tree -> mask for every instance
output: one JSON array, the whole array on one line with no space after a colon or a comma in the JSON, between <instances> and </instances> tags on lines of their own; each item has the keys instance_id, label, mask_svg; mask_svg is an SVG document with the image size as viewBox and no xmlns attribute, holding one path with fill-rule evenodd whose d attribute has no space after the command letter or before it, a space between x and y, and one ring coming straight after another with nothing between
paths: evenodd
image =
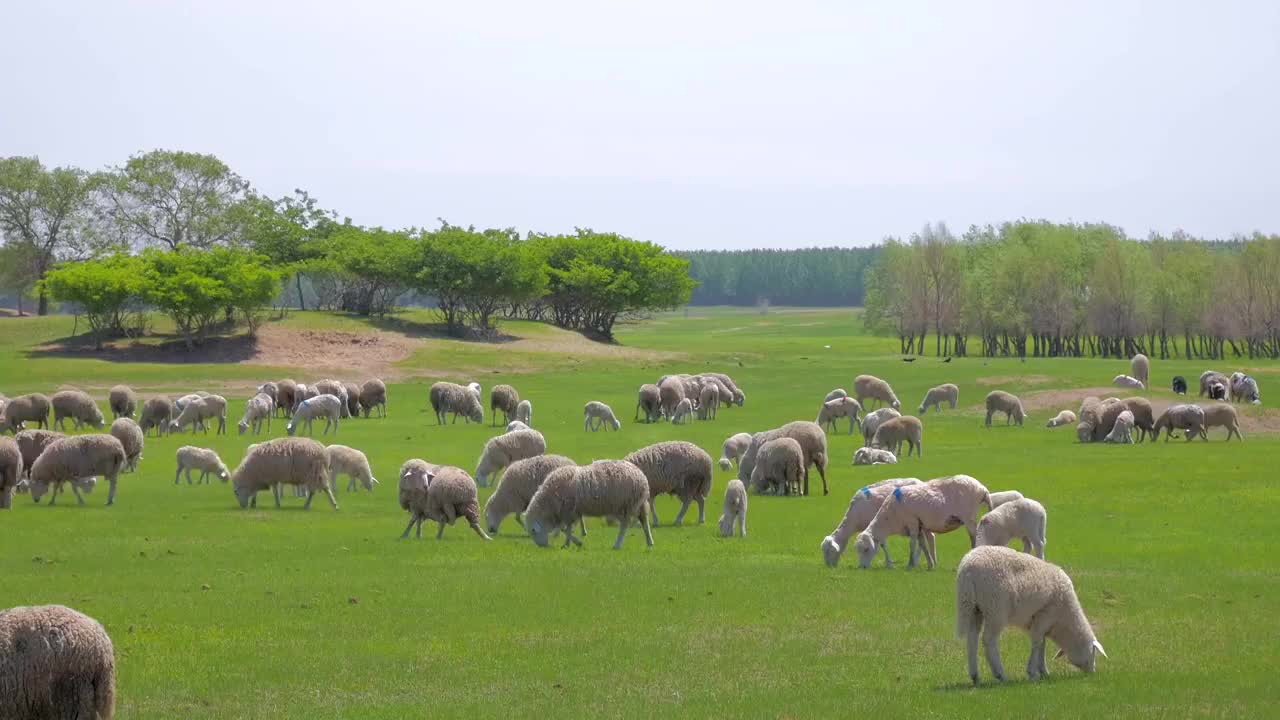
<instances>
[{"instance_id":1,"label":"tree","mask_svg":"<svg viewBox=\"0 0 1280 720\"><path fill-rule=\"evenodd\" d=\"M522 242L513 230L487 230L479 233L473 228L460 228L446 223L439 230L423 235L414 286L422 292L435 297L450 334L460 335L467 323L480 332L490 332L494 329L493 318L500 308L523 303L541 296L546 292L548 277L541 257L530 244Z\"/></svg>"},{"instance_id":2,"label":"tree","mask_svg":"<svg viewBox=\"0 0 1280 720\"><path fill-rule=\"evenodd\" d=\"M302 280L306 263L317 258L321 251L316 245L317 241L330 237L342 227L349 227L351 223L338 224L336 212L320 209L316 200L303 190L295 190L293 195L275 199L251 192L240 207L243 224L243 238L246 245L255 252L269 258L273 265L289 271L294 276L299 308L305 310Z\"/></svg>"},{"instance_id":3,"label":"tree","mask_svg":"<svg viewBox=\"0 0 1280 720\"><path fill-rule=\"evenodd\" d=\"M14 293L16 301L16 308L19 315L24 314L23 301L34 289L39 276L38 267L38 253L35 247L25 242L14 242L0 246L0 290Z\"/></svg>"},{"instance_id":4,"label":"tree","mask_svg":"<svg viewBox=\"0 0 1280 720\"><path fill-rule=\"evenodd\" d=\"M170 315L189 350L206 337L226 315L226 309L230 307L248 323L251 333L256 330L261 311L279 291L283 273L266 266L265 258L240 250L220 247L205 251L181 248L171 252L149 249L142 254L145 302Z\"/></svg>"},{"instance_id":5,"label":"tree","mask_svg":"<svg viewBox=\"0 0 1280 720\"><path fill-rule=\"evenodd\" d=\"M125 317L129 309L141 298L143 285L141 260L127 255L118 254L102 259L68 263L51 270L40 283L42 293L46 292L60 302L76 303L78 312L85 316L95 340L95 347L101 350L104 338L125 333Z\"/></svg>"},{"instance_id":6,"label":"tree","mask_svg":"<svg viewBox=\"0 0 1280 720\"><path fill-rule=\"evenodd\" d=\"M365 316L385 314L393 309L394 301L412 284L410 280L417 261L417 243L408 233L344 225L335 230L331 236L314 242L315 259L306 261L298 267L308 272L316 284L321 306L343 310Z\"/></svg>"}]
</instances>

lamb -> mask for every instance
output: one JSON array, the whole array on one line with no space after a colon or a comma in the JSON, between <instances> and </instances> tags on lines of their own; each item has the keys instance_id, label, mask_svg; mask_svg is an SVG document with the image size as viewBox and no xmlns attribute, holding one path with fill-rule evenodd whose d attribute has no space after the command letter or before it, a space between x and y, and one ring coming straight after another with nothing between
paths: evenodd
<instances>
[{"instance_id":1,"label":"lamb","mask_svg":"<svg viewBox=\"0 0 1280 720\"><path fill-rule=\"evenodd\" d=\"M848 434L852 434L854 428L860 424L859 415L862 409L861 405L853 398L844 397L830 400L824 403L815 422L823 427L825 431L828 427L833 431L837 431L837 419L842 418L848 418L849 422Z\"/></svg>"},{"instance_id":2,"label":"lamb","mask_svg":"<svg viewBox=\"0 0 1280 720\"><path fill-rule=\"evenodd\" d=\"M856 466L860 465L897 464L897 458L893 452L885 449L862 447L856 450L853 456L852 464Z\"/></svg>"},{"instance_id":3,"label":"lamb","mask_svg":"<svg viewBox=\"0 0 1280 720\"><path fill-rule=\"evenodd\" d=\"M299 486L308 490L304 509L309 509L314 496L321 492L326 494L334 510L338 510L338 504L329 484L328 454L324 445L310 438L287 437L272 439L250 447L240 464L231 475L233 490L241 508L256 507L256 494L271 488L277 509L281 507L281 484Z\"/></svg>"},{"instance_id":4,"label":"lamb","mask_svg":"<svg viewBox=\"0 0 1280 720\"><path fill-rule=\"evenodd\" d=\"M339 418L345 419L350 417L349 406L349 399L347 393L346 386L342 383L336 380L330 379L326 379L318 382L310 387L308 393L309 397L324 395L331 395L339 399L340 403L339 410ZM314 395L310 392L314 389Z\"/></svg>"},{"instance_id":5,"label":"lamb","mask_svg":"<svg viewBox=\"0 0 1280 720\"><path fill-rule=\"evenodd\" d=\"M864 438L864 446L869 447L879 426L890 419L901 417L901 412L892 408L882 408L869 413L864 418L860 430Z\"/></svg>"},{"instance_id":6,"label":"lamb","mask_svg":"<svg viewBox=\"0 0 1280 720\"><path fill-rule=\"evenodd\" d=\"M741 480L733 479L727 483L725 492L723 512L719 520L719 529L722 537L732 537L736 523L740 537L745 537L747 530L746 526L748 501L746 489Z\"/></svg>"},{"instance_id":7,"label":"lamb","mask_svg":"<svg viewBox=\"0 0 1280 720\"><path fill-rule=\"evenodd\" d=\"M1171 406L1156 419L1151 436L1153 440L1157 439L1162 429L1166 430L1166 443L1173 434L1174 430L1185 430L1188 443L1196 436L1202 436L1202 432L1205 422L1205 411L1197 405L1181 404Z\"/></svg>"},{"instance_id":8,"label":"lamb","mask_svg":"<svg viewBox=\"0 0 1280 720\"><path fill-rule=\"evenodd\" d=\"M561 467L551 472L535 493L525 514L525 524L535 544L542 547L547 546L550 534L558 529L566 535L564 548L572 542L581 546L581 540L573 536L573 527L583 516L616 518L621 526L613 548L620 549L631 521L638 517L648 546L654 546L649 519L649 484L643 472L630 462L606 460L580 467Z\"/></svg>"},{"instance_id":9,"label":"lamb","mask_svg":"<svg viewBox=\"0 0 1280 720\"><path fill-rule=\"evenodd\" d=\"M501 411L504 416L504 422L509 422L516 413L520 400L519 394L511 385L499 384L492 387L490 398L490 408L493 414L492 419L492 424L496 425L497 412Z\"/></svg>"},{"instance_id":10,"label":"lamb","mask_svg":"<svg viewBox=\"0 0 1280 720\"><path fill-rule=\"evenodd\" d=\"M901 447L904 441L908 444L907 458L914 452L918 457L922 457L922 435L923 429L921 421L917 418L910 416L902 416L889 419L880 425L872 438L871 447L889 449L896 455L900 456Z\"/></svg>"},{"instance_id":11,"label":"lamb","mask_svg":"<svg viewBox=\"0 0 1280 720\"><path fill-rule=\"evenodd\" d=\"M986 409L985 426L990 427L993 414L997 412L1004 412L1006 416L1006 425L1015 422L1021 427L1025 415L1020 399L1006 391L996 390L987 395L985 403Z\"/></svg>"},{"instance_id":12,"label":"lamb","mask_svg":"<svg viewBox=\"0 0 1280 720\"><path fill-rule=\"evenodd\" d=\"M1044 507L1037 501L1025 498L996 503L993 496L993 510L979 520L976 543L977 546L1006 546L1012 539L1021 539L1023 553L1031 553L1043 561L1045 552L1047 515Z\"/></svg>"},{"instance_id":13,"label":"lamb","mask_svg":"<svg viewBox=\"0 0 1280 720\"><path fill-rule=\"evenodd\" d=\"M109 392L109 406L115 419L122 417L127 417L132 419L137 407L137 398L135 392L126 385L118 385L111 388Z\"/></svg>"},{"instance_id":14,"label":"lamb","mask_svg":"<svg viewBox=\"0 0 1280 720\"><path fill-rule=\"evenodd\" d=\"M0 509L10 509L12 502L12 494L22 480L24 466L22 453L16 440L9 438L0 437Z\"/></svg>"},{"instance_id":15,"label":"lamb","mask_svg":"<svg viewBox=\"0 0 1280 720\"><path fill-rule=\"evenodd\" d=\"M349 493L355 491L359 485L370 491L379 483L373 475L367 456L361 451L342 445L331 445L326 448L329 467L329 488L336 493L337 489L337 477L341 474L347 475L349 479L347 489Z\"/></svg>"},{"instance_id":16,"label":"lamb","mask_svg":"<svg viewBox=\"0 0 1280 720\"><path fill-rule=\"evenodd\" d=\"M453 424L460 414L466 422L483 423L483 410L479 396L463 386L446 382L437 382L430 387L430 401L439 425L445 424L445 418L449 413L453 413Z\"/></svg>"},{"instance_id":17,"label":"lamb","mask_svg":"<svg viewBox=\"0 0 1280 720\"><path fill-rule=\"evenodd\" d=\"M827 438L821 427L815 423L804 421L793 421L779 428L767 432L755 434L747 450L739 460L738 478L748 485L753 470L759 448L765 443L778 437L790 437L798 441L803 449L805 458L803 484L803 494L809 495L807 467L812 463L818 471L822 480L824 496L829 493L825 472L828 463L827 446Z\"/></svg>"},{"instance_id":18,"label":"lamb","mask_svg":"<svg viewBox=\"0 0 1280 720\"><path fill-rule=\"evenodd\" d=\"M621 429L621 424L609 406L599 401L590 401L584 407L584 430L597 431L602 427L607 431L610 426L615 430Z\"/></svg>"},{"instance_id":19,"label":"lamb","mask_svg":"<svg viewBox=\"0 0 1280 720\"><path fill-rule=\"evenodd\" d=\"M270 424L271 418L274 413L274 404L269 395L260 392L247 401L245 411L238 425L238 433L243 436L252 426L253 434L258 436L265 421L268 433L270 432Z\"/></svg>"},{"instance_id":20,"label":"lamb","mask_svg":"<svg viewBox=\"0 0 1280 720\"><path fill-rule=\"evenodd\" d=\"M51 399L43 394L35 393L12 398L4 405L4 428L15 434L24 428L24 422L34 422L42 429L49 429L48 417L51 409Z\"/></svg>"},{"instance_id":21,"label":"lamb","mask_svg":"<svg viewBox=\"0 0 1280 720\"><path fill-rule=\"evenodd\" d=\"M656 384L642 384L638 390L636 411L634 419L638 420L642 409L645 415L645 423L651 423L660 419L662 415L660 390Z\"/></svg>"},{"instance_id":22,"label":"lamb","mask_svg":"<svg viewBox=\"0 0 1280 720\"><path fill-rule=\"evenodd\" d=\"M522 430L528 430L532 428L520 420L514 420L506 425L505 432L510 433Z\"/></svg>"},{"instance_id":23,"label":"lamb","mask_svg":"<svg viewBox=\"0 0 1280 720\"><path fill-rule=\"evenodd\" d=\"M361 386L348 382L344 382L343 387L346 393L347 403L347 417L353 417L357 418L361 416L361 405L360 400Z\"/></svg>"},{"instance_id":24,"label":"lamb","mask_svg":"<svg viewBox=\"0 0 1280 720\"><path fill-rule=\"evenodd\" d=\"M105 426L103 415L91 397L87 394L78 390L64 390L56 393L50 398L54 416L53 428L65 430L65 419L72 418L74 430L86 424L100 429Z\"/></svg>"},{"instance_id":25,"label":"lamb","mask_svg":"<svg viewBox=\"0 0 1280 720\"><path fill-rule=\"evenodd\" d=\"M203 427L207 435L206 420L216 418L218 423L215 435L221 435L226 434L226 399L216 394L196 398L186 403L181 409L178 416L170 422L170 431L181 431L188 425L193 423L199 427Z\"/></svg>"},{"instance_id":26,"label":"lamb","mask_svg":"<svg viewBox=\"0 0 1280 720\"><path fill-rule=\"evenodd\" d=\"M421 525L426 519L438 522L437 540L441 539L446 525L452 525L458 517L463 517L478 536L486 541L491 539L479 525L479 509L476 483L464 470L451 466L438 466L422 474L409 476L410 486L408 490L411 519L401 538L407 538L411 529L417 527L416 537L421 539ZM402 489L406 481L402 478Z\"/></svg>"},{"instance_id":27,"label":"lamb","mask_svg":"<svg viewBox=\"0 0 1280 720\"><path fill-rule=\"evenodd\" d=\"M737 433L726 439L722 445L722 455L718 461L719 467L723 470L729 470L738 463L739 459L747 450L751 442L752 436L748 433Z\"/></svg>"},{"instance_id":28,"label":"lamb","mask_svg":"<svg viewBox=\"0 0 1280 720\"><path fill-rule=\"evenodd\" d=\"M1260 395L1257 383L1255 379L1249 376L1240 373L1240 378L1232 378L1229 390L1230 399L1233 402L1245 401L1254 404L1261 404Z\"/></svg>"},{"instance_id":29,"label":"lamb","mask_svg":"<svg viewBox=\"0 0 1280 720\"><path fill-rule=\"evenodd\" d=\"M677 407L682 401L686 400L683 384L679 378L670 375L659 383L660 405L662 413L669 417L673 417Z\"/></svg>"},{"instance_id":30,"label":"lamb","mask_svg":"<svg viewBox=\"0 0 1280 720\"><path fill-rule=\"evenodd\" d=\"M1203 408L1204 422L1200 432L1202 437L1207 440L1207 430L1212 427L1224 427L1227 431L1227 442L1234 434L1241 442L1243 438L1239 429L1238 415L1236 409L1228 404L1214 404Z\"/></svg>"},{"instance_id":31,"label":"lamb","mask_svg":"<svg viewBox=\"0 0 1280 720\"><path fill-rule=\"evenodd\" d=\"M1130 410L1125 409L1117 415L1112 429L1102 441L1108 443L1133 444L1133 439L1134 415Z\"/></svg>"},{"instance_id":32,"label":"lamb","mask_svg":"<svg viewBox=\"0 0 1280 720\"><path fill-rule=\"evenodd\" d=\"M867 399L875 399L878 405L888 405L897 410L901 409L900 402L888 383L874 376L868 375L860 375L855 378L854 385L854 397L865 408Z\"/></svg>"},{"instance_id":33,"label":"lamb","mask_svg":"<svg viewBox=\"0 0 1280 720\"><path fill-rule=\"evenodd\" d=\"M135 472L143 451L145 443L144 435L140 427L130 417L122 416L112 423L109 430L109 434L117 438L125 449L128 471Z\"/></svg>"},{"instance_id":34,"label":"lamb","mask_svg":"<svg viewBox=\"0 0 1280 720\"><path fill-rule=\"evenodd\" d=\"M936 411L940 410L941 402L946 401L951 409L955 409L958 401L958 386L954 384L948 383L930 389L927 393L918 410L920 415L925 414L928 407L932 406Z\"/></svg>"},{"instance_id":35,"label":"lamb","mask_svg":"<svg viewBox=\"0 0 1280 720\"><path fill-rule=\"evenodd\" d=\"M1003 491L990 493L992 510L1004 504L1017 500L1021 500L1024 496L1019 491Z\"/></svg>"},{"instance_id":36,"label":"lamb","mask_svg":"<svg viewBox=\"0 0 1280 720\"><path fill-rule=\"evenodd\" d=\"M42 454L47 447L57 440L66 437L63 433L47 430L24 430L17 433L14 438L22 456L22 465L25 474L28 478L36 459Z\"/></svg>"},{"instance_id":37,"label":"lamb","mask_svg":"<svg viewBox=\"0 0 1280 720\"><path fill-rule=\"evenodd\" d=\"M298 384L294 381L290 379L283 379L276 383L276 391L275 395L276 407L281 413L282 416L286 416L291 415L298 402L301 400Z\"/></svg>"},{"instance_id":38,"label":"lamb","mask_svg":"<svg viewBox=\"0 0 1280 720\"><path fill-rule=\"evenodd\" d=\"M191 473L193 469L201 472L197 482L208 484L210 474L214 475L223 482L227 482L231 476L226 466L215 450L188 445L184 445L176 450L176 460L175 485L179 484L184 472L188 485L192 485Z\"/></svg>"},{"instance_id":39,"label":"lamb","mask_svg":"<svg viewBox=\"0 0 1280 720\"><path fill-rule=\"evenodd\" d=\"M506 433L490 439L486 444L477 464L475 475L476 483L481 487L487 487L489 476L495 476L513 462L546 453L546 444L544 436L538 431L530 429Z\"/></svg>"},{"instance_id":40,"label":"lamb","mask_svg":"<svg viewBox=\"0 0 1280 720\"><path fill-rule=\"evenodd\" d=\"M673 425L686 424L692 421L694 417L694 412L692 402L687 397L679 402L676 407L671 419Z\"/></svg>"},{"instance_id":41,"label":"lamb","mask_svg":"<svg viewBox=\"0 0 1280 720\"><path fill-rule=\"evenodd\" d=\"M800 492L801 478L805 471L804 451L798 441L789 437L778 437L763 443L759 448L750 479L749 487L758 494L768 490L776 492L780 489L782 494L787 495Z\"/></svg>"},{"instance_id":42,"label":"lamb","mask_svg":"<svg viewBox=\"0 0 1280 720\"><path fill-rule=\"evenodd\" d=\"M1046 428L1054 428L1078 423L1076 414L1069 410L1064 410L1059 413L1046 424Z\"/></svg>"},{"instance_id":43,"label":"lamb","mask_svg":"<svg viewBox=\"0 0 1280 720\"><path fill-rule=\"evenodd\" d=\"M338 432L343 401L339 398L330 394L325 394L304 400L299 404L286 428L288 435L292 436L296 434L301 424L305 424L305 430L307 434L313 434L313 420L318 417L324 417L326 421L322 434L327 434L332 426L335 437Z\"/></svg>"},{"instance_id":44,"label":"lamb","mask_svg":"<svg viewBox=\"0 0 1280 720\"><path fill-rule=\"evenodd\" d=\"M742 407L745 403L745 394L733 380L728 375L721 373L702 373L702 376L713 378L724 386L732 395L732 404Z\"/></svg>"},{"instance_id":45,"label":"lamb","mask_svg":"<svg viewBox=\"0 0 1280 720\"><path fill-rule=\"evenodd\" d=\"M1213 370L1209 370L1202 373L1200 377L1200 396L1204 396L1209 393L1211 387L1217 383L1225 387L1229 386L1229 379L1221 373Z\"/></svg>"},{"instance_id":46,"label":"lamb","mask_svg":"<svg viewBox=\"0 0 1280 720\"><path fill-rule=\"evenodd\" d=\"M1145 389L1145 384L1136 378L1126 375L1116 375L1112 382L1116 387L1136 389Z\"/></svg>"},{"instance_id":47,"label":"lamb","mask_svg":"<svg viewBox=\"0 0 1280 720\"><path fill-rule=\"evenodd\" d=\"M999 647L999 637L1005 626L1012 625L1027 630L1031 640L1031 655L1026 669L1031 680L1046 676L1045 637L1052 639L1073 665L1089 673L1095 672L1097 654L1107 657L1082 610L1071 579L1060 568L1033 556L1000 546L983 546L970 551L959 564L956 581L957 636L966 640L969 676L975 685L979 682L978 645L980 631L988 663L995 678L1002 682L1005 678Z\"/></svg>"},{"instance_id":48,"label":"lamb","mask_svg":"<svg viewBox=\"0 0 1280 720\"><path fill-rule=\"evenodd\" d=\"M521 400L516 409L515 420L521 422L527 426L531 427L532 423L532 402L527 400Z\"/></svg>"},{"instance_id":49,"label":"lamb","mask_svg":"<svg viewBox=\"0 0 1280 720\"><path fill-rule=\"evenodd\" d=\"M835 388L825 396L823 402L825 403L838 398L848 397L847 392L842 388Z\"/></svg>"},{"instance_id":50,"label":"lamb","mask_svg":"<svg viewBox=\"0 0 1280 720\"><path fill-rule=\"evenodd\" d=\"M704 420L713 419L717 416L720 400L720 395L716 385L708 384L702 387L699 394L697 416L699 420Z\"/></svg>"},{"instance_id":51,"label":"lamb","mask_svg":"<svg viewBox=\"0 0 1280 720\"><path fill-rule=\"evenodd\" d=\"M698 507L698 524L705 523L705 501L711 490L713 473L711 456L693 443L682 441L668 441L654 444L637 450L627 455L623 459L639 468L645 476L648 486L649 519L654 526L660 524L655 506L656 498L663 494L670 494L679 498L682 504L673 524L679 527L691 503L696 502Z\"/></svg>"},{"instance_id":52,"label":"lamb","mask_svg":"<svg viewBox=\"0 0 1280 720\"><path fill-rule=\"evenodd\" d=\"M386 387L382 380L374 378L367 381L360 387L359 402L365 418L369 417L372 410L377 409L379 417L386 417L386 408L387 404Z\"/></svg>"},{"instance_id":53,"label":"lamb","mask_svg":"<svg viewBox=\"0 0 1280 720\"><path fill-rule=\"evenodd\" d=\"M52 488L50 506L54 504L62 484L70 482L79 504L84 504L74 480L102 474L110 485L107 502L108 507L114 503L118 475L125 466L126 458L124 447L119 440L109 434L91 434L60 438L49 445L33 464L30 475L30 487L33 500L37 501Z\"/></svg>"},{"instance_id":54,"label":"lamb","mask_svg":"<svg viewBox=\"0 0 1280 720\"><path fill-rule=\"evenodd\" d=\"M549 474L557 468L575 466L573 459L560 455L538 455L511 463L504 472L502 482L490 497L484 508L485 521L489 534L496 535L504 518L508 515L515 513L517 523L525 527L521 514L525 512L534 494ZM585 522L580 520L581 534L586 535Z\"/></svg>"},{"instance_id":55,"label":"lamb","mask_svg":"<svg viewBox=\"0 0 1280 720\"><path fill-rule=\"evenodd\" d=\"M966 475L954 475L935 479L920 485L911 485L895 488L890 497L886 499L866 529L857 538L854 545L862 568L869 566L878 548L889 534L900 532L905 527L911 540L909 568L916 567L920 547L923 543L929 570L936 567L936 549L931 537L921 535L925 530L939 535L949 532L963 525L968 532L972 549L976 542L978 506L992 507L989 492L978 480Z\"/></svg>"},{"instance_id":56,"label":"lamb","mask_svg":"<svg viewBox=\"0 0 1280 720\"><path fill-rule=\"evenodd\" d=\"M61 605L18 606L0 612L0 717L16 720L29 719L80 718L98 720L112 720L115 708L115 670L113 645L102 625L86 615Z\"/></svg>"},{"instance_id":57,"label":"lamb","mask_svg":"<svg viewBox=\"0 0 1280 720\"><path fill-rule=\"evenodd\" d=\"M841 556L848 547L849 540L866 529L880 509L896 488L909 485L922 485L921 481L915 478L895 478L878 482L864 487L855 492L846 512L836 529L824 538L820 546L826 563L831 568L837 567ZM883 550L886 568L892 568L893 564L886 543L882 542L879 547ZM896 534L909 535L905 526L896 530ZM932 533L926 533L929 537L928 543L932 544Z\"/></svg>"}]
</instances>

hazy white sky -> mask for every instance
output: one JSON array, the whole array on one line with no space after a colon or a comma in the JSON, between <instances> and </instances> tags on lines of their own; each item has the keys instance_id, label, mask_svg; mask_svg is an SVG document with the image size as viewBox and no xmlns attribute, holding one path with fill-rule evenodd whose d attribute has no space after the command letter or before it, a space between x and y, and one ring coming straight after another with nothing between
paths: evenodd
<instances>
[{"instance_id":1,"label":"hazy white sky","mask_svg":"<svg viewBox=\"0 0 1280 720\"><path fill-rule=\"evenodd\" d=\"M277 196L300 186L356 222L391 227L456 223L558 232L585 225L684 248L868 244L942 219L955 228L1022 217L1112 222L1135 236L1178 229L1213 237L1280 227L1280 2L1039 2L608 2L377 2L6 0L0 3L0 155L37 154L48 164L100 168L154 147L215 153L262 190Z\"/></svg>"}]
</instances>

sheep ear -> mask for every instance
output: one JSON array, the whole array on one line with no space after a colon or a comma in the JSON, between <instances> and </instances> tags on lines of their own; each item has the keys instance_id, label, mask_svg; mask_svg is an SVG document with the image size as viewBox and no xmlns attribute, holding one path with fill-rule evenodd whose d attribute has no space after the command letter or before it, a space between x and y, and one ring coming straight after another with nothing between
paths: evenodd
<instances>
[{"instance_id":1,"label":"sheep ear","mask_svg":"<svg viewBox=\"0 0 1280 720\"><path fill-rule=\"evenodd\" d=\"M1093 642L1092 646L1095 652L1105 658L1108 658L1103 647L1100 642L1095 639Z\"/></svg>"}]
</instances>

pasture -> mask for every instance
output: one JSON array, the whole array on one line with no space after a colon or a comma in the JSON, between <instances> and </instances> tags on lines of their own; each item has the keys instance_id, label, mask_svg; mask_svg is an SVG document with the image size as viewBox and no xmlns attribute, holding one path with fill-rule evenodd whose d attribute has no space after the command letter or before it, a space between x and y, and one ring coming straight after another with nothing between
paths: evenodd
<instances>
[{"instance_id":1,"label":"pasture","mask_svg":"<svg viewBox=\"0 0 1280 720\"><path fill-rule=\"evenodd\" d=\"M239 510L229 485L174 486L174 451L192 436L150 437L138 473L122 475L115 507L105 507L102 486L79 508L68 494L53 509L16 495L12 511L0 512L0 607L61 602L102 621L116 645L120 718L542 717L989 717L993 716L1264 717L1280 699L1274 676L1280 634L1277 507L1280 416L1271 408L1243 407L1245 442L1181 442L1119 446L1077 444L1073 428L1044 429L1044 421L1129 368L1119 360L898 359L896 339L865 336L855 310L689 310L620 329L621 347L594 347L575 335L533 323L507 322L503 342L475 343L432 338L414 313L375 326L343 316L298 312L262 331L302 341L280 364L178 362L160 352L53 353L45 346L71 332L70 318L0 319L0 390L9 396L75 385L104 401L108 386L126 382L145 395L207 389L229 398L228 437L198 436L233 468L251 439L234 431L250 388L264 380L388 377L389 418L345 421L336 441L365 451L381 484L373 493L338 491L340 510L286 496L284 509ZM823 396L863 372L890 380L910 415L930 386L952 381L961 387L959 408L924 415L924 454L891 466L851 467L859 435L829 435L831 495L824 497L815 473L808 498L751 496L747 538L721 539L714 529L729 472L718 471L703 526L657 527L651 550L634 529L620 552L609 550L615 531L591 520L583 549L538 549L510 518L492 542L482 542L462 523L447 529L444 539L398 540L407 518L396 503L396 469L411 456L473 469L491 428L486 401L494 383L509 382L534 404L533 426L546 435L549 450L586 463L667 439L690 439L716 457L726 436L814 417ZM860 571L851 551L834 571L823 564L818 545L840 520L852 493L869 482L902 475L926 479L956 472L973 475L993 491L1015 489L1042 502L1049 513L1047 559L1066 568L1108 654L1091 677L1057 659L1046 682L1026 683L1027 636L1010 629L1002 645L1011 683L971 688L954 628L954 571L969 542L963 530L938 537L938 570L905 570L906 539L889 540L897 566ZM682 426L633 422L636 387L667 372L728 372L748 394L745 407L722 408L717 420ZM435 426L426 396L432 380L473 380L485 386L485 424ZM996 387L1022 395L1029 415L1025 427L982 427L982 397ZM1196 379L1204 363L1154 360L1150 398L1167 402L1172 375ZM584 433L581 406L590 399L609 403L624 423L621 432ZM365 355L302 342L331 332L357 338L372 331L386 337ZM1216 366L1258 376L1265 403L1274 402L1280 366L1243 362ZM679 505L664 495L657 511L668 522Z\"/></svg>"}]
</instances>

